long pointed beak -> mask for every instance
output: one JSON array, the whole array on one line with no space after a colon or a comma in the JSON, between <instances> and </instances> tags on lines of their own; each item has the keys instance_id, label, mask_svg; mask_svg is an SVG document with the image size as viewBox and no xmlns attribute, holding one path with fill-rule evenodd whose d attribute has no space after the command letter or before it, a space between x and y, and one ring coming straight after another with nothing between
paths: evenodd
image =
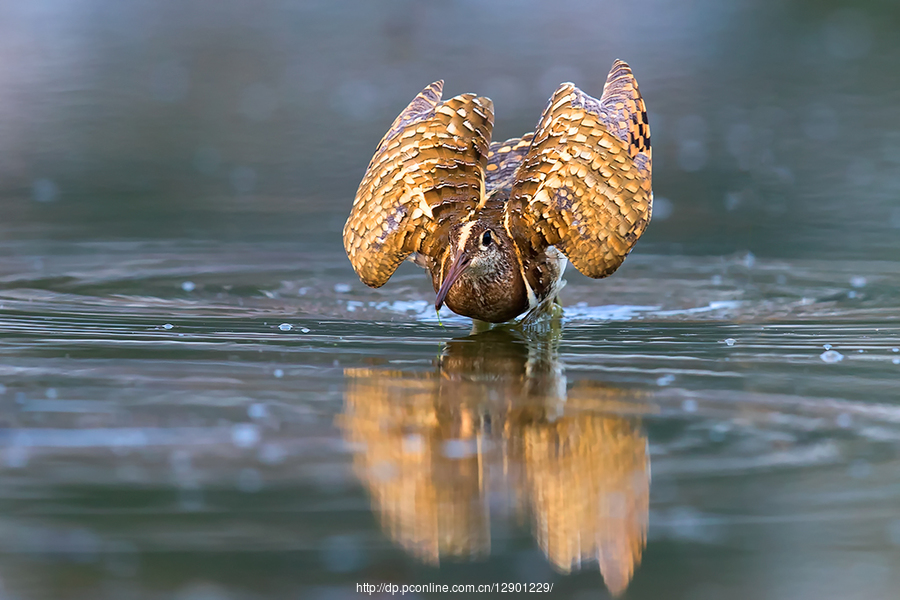
<instances>
[{"instance_id":1,"label":"long pointed beak","mask_svg":"<svg viewBox=\"0 0 900 600\"><path fill-rule=\"evenodd\" d=\"M458 255L449 269L437 293L435 304L436 311L440 310L448 293L452 286L463 272L468 266L471 260L464 251Z\"/></svg>"}]
</instances>

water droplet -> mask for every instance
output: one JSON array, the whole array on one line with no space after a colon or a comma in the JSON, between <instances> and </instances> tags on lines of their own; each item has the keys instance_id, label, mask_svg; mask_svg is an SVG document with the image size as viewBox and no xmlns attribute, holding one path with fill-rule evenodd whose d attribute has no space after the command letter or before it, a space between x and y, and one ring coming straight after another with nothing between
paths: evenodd
<instances>
[{"instance_id":1,"label":"water droplet","mask_svg":"<svg viewBox=\"0 0 900 600\"><path fill-rule=\"evenodd\" d=\"M832 345L830 344L824 344L823 347L826 350L830 350L832 347Z\"/></svg>"},{"instance_id":2,"label":"water droplet","mask_svg":"<svg viewBox=\"0 0 900 600\"><path fill-rule=\"evenodd\" d=\"M34 181L32 187L32 197L35 201L44 203L53 201L57 199L59 192L57 185L52 180L44 178L41 178Z\"/></svg>"},{"instance_id":3,"label":"water droplet","mask_svg":"<svg viewBox=\"0 0 900 600\"><path fill-rule=\"evenodd\" d=\"M860 288L864 287L867 283L867 279L862 276L855 276L850 278L850 285L855 288Z\"/></svg>"},{"instance_id":4,"label":"water droplet","mask_svg":"<svg viewBox=\"0 0 900 600\"><path fill-rule=\"evenodd\" d=\"M900 352L900 348L896 347L894 348L892 348L892 352L896 353Z\"/></svg>"},{"instance_id":5,"label":"water droplet","mask_svg":"<svg viewBox=\"0 0 900 600\"><path fill-rule=\"evenodd\" d=\"M343 283L339 283L334 285L334 291L337 293L346 293L350 292L352 288L350 284Z\"/></svg>"},{"instance_id":6,"label":"water droplet","mask_svg":"<svg viewBox=\"0 0 900 600\"><path fill-rule=\"evenodd\" d=\"M251 448L259 443L261 436L258 426L248 423L240 423L232 426L231 435L233 444L240 448Z\"/></svg>"},{"instance_id":7,"label":"water droplet","mask_svg":"<svg viewBox=\"0 0 900 600\"><path fill-rule=\"evenodd\" d=\"M258 457L261 463L271 465L281 463L286 457L286 451L279 445L271 443L263 445L260 449Z\"/></svg>"},{"instance_id":8,"label":"water droplet","mask_svg":"<svg viewBox=\"0 0 900 600\"><path fill-rule=\"evenodd\" d=\"M182 290L186 292L191 292L195 290L196 286L193 282L189 281L184 281L181 285Z\"/></svg>"},{"instance_id":9,"label":"water droplet","mask_svg":"<svg viewBox=\"0 0 900 600\"><path fill-rule=\"evenodd\" d=\"M686 412L691 413L696 412L697 408L697 404L695 400L691 399L683 400L682 406L682 410Z\"/></svg>"},{"instance_id":10,"label":"water droplet","mask_svg":"<svg viewBox=\"0 0 900 600\"><path fill-rule=\"evenodd\" d=\"M656 383L659 386L666 386L670 384L675 381L675 376L671 374L668 374L657 378Z\"/></svg>"},{"instance_id":11,"label":"water droplet","mask_svg":"<svg viewBox=\"0 0 900 600\"><path fill-rule=\"evenodd\" d=\"M402 443L402 452L408 454L420 454L424 449L425 444L423 436L419 434L409 434L404 437Z\"/></svg>"},{"instance_id":12,"label":"water droplet","mask_svg":"<svg viewBox=\"0 0 900 600\"><path fill-rule=\"evenodd\" d=\"M442 450L444 455L448 458L455 459L463 459L474 455L477 451L475 440L471 439L452 439L444 442Z\"/></svg>"},{"instance_id":13,"label":"water droplet","mask_svg":"<svg viewBox=\"0 0 900 600\"><path fill-rule=\"evenodd\" d=\"M745 267L749 268L753 268L755 264L755 256L753 253L748 251L744 257L742 261Z\"/></svg>"},{"instance_id":14,"label":"water droplet","mask_svg":"<svg viewBox=\"0 0 900 600\"><path fill-rule=\"evenodd\" d=\"M842 354L834 350L828 350L820 355L821 360L827 363L836 363L841 361L844 357Z\"/></svg>"},{"instance_id":15,"label":"water droplet","mask_svg":"<svg viewBox=\"0 0 900 600\"><path fill-rule=\"evenodd\" d=\"M734 346L734 345L736 341L734 338L726 338L724 341L724 343L728 346Z\"/></svg>"},{"instance_id":16,"label":"water droplet","mask_svg":"<svg viewBox=\"0 0 900 600\"><path fill-rule=\"evenodd\" d=\"M250 418L255 419L263 419L269 416L269 413L266 405L262 403L255 403L248 407L247 413Z\"/></svg>"},{"instance_id":17,"label":"water droplet","mask_svg":"<svg viewBox=\"0 0 900 600\"><path fill-rule=\"evenodd\" d=\"M169 330L173 329L174 326L170 323L167 323L162 326L164 330Z\"/></svg>"},{"instance_id":18,"label":"water droplet","mask_svg":"<svg viewBox=\"0 0 900 600\"><path fill-rule=\"evenodd\" d=\"M281 323L278 328L282 331L289 331L292 329L292 325L287 323Z\"/></svg>"},{"instance_id":19,"label":"water droplet","mask_svg":"<svg viewBox=\"0 0 900 600\"><path fill-rule=\"evenodd\" d=\"M308 328L304 327L299 330L303 333L309 333L311 330Z\"/></svg>"},{"instance_id":20,"label":"water droplet","mask_svg":"<svg viewBox=\"0 0 900 600\"><path fill-rule=\"evenodd\" d=\"M671 216L674 210L674 206L672 201L665 197L659 196L661 197L654 197L653 202L653 219L666 220Z\"/></svg>"},{"instance_id":21,"label":"water droplet","mask_svg":"<svg viewBox=\"0 0 900 600\"><path fill-rule=\"evenodd\" d=\"M45 392L45 397L49 399L55 399L59 396L56 389L51 387L52 388L47 388Z\"/></svg>"},{"instance_id":22,"label":"water droplet","mask_svg":"<svg viewBox=\"0 0 900 600\"><path fill-rule=\"evenodd\" d=\"M282 378L284 375L284 371L281 369L275 369L273 373L274 377L278 378Z\"/></svg>"},{"instance_id":23,"label":"water droplet","mask_svg":"<svg viewBox=\"0 0 900 600\"><path fill-rule=\"evenodd\" d=\"M893 358L892 361L892 363L896 365L900 365L900 358Z\"/></svg>"}]
</instances>

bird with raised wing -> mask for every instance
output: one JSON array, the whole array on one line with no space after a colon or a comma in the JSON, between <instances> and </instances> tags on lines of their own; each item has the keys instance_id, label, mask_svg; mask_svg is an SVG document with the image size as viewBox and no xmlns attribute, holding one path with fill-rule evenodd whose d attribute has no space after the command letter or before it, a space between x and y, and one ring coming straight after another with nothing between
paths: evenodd
<instances>
[{"instance_id":1,"label":"bird with raised wing","mask_svg":"<svg viewBox=\"0 0 900 600\"><path fill-rule=\"evenodd\" d=\"M490 99L465 93L442 102L442 80L429 85L400 114L380 142L359 187L343 233L344 246L355 271L367 286L383 287L402 261L410 257L430 272L438 310L444 303L455 313L489 323L506 322L526 313L532 318L549 312L558 295L567 261L589 278L603 278L615 272L646 228L652 211L650 132L645 105L629 65L618 60L613 64L599 101L568 82L560 85L551 97L533 133L492 144L493 105Z\"/></svg>"}]
</instances>

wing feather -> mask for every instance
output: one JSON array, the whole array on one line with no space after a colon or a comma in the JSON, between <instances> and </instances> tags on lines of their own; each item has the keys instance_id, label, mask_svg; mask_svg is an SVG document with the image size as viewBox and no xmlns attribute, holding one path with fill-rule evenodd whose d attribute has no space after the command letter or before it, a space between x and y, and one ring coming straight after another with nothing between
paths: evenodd
<instances>
[{"instance_id":1,"label":"wing feather","mask_svg":"<svg viewBox=\"0 0 900 600\"><path fill-rule=\"evenodd\" d=\"M431 255L437 242L434 234L448 208L474 211L483 195L485 172L493 123L493 108L490 99L464 93L441 103L443 81L438 81L425 88L396 119L380 143L359 186L351 212L343 231L344 246L355 270L363 282L372 287L384 285L402 261L413 252Z\"/></svg>"},{"instance_id":2,"label":"wing feather","mask_svg":"<svg viewBox=\"0 0 900 600\"><path fill-rule=\"evenodd\" d=\"M650 138L645 106L630 68L623 61L615 61L600 100L591 97L570 83L562 84L552 96L538 124L528 154L518 170L506 210L509 232L524 250L555 246L564 253L578 270L589 277L598 278L610 275L619 267L649 222L652 206Z\"/></svg>"}]
</instances>

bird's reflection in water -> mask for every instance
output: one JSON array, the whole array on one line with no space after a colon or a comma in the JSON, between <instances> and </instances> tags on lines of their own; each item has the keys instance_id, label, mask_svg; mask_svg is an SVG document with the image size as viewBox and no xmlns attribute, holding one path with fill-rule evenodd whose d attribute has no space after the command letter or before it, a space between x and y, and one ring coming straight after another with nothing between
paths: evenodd
<instances>
[{"instance_id":1,"label":"bird's reflection in water","mask_svg":"<svg viewBox=\"0 0 900 600\"><path fill-rule=\"evenodd\" d=\"M564 573L597 563L610 592L619 593L627 587L641 558L647 533L650 473L647 443L635 415L642 413L640 396L635 392L589 382L579 382L569 388L557 351L558 335L532 339L507 329L496 329L447 342L435 368L420 371L380 368L348 369L345 408L341 421L347 440L358 449L354 459L356 473L367 489L385 532L413 556L432 564L444 559L478 559L490 554L490 498L508 497L518 516L529 520L536 540L553 567Z\"/></svg>"}]
</instances>

